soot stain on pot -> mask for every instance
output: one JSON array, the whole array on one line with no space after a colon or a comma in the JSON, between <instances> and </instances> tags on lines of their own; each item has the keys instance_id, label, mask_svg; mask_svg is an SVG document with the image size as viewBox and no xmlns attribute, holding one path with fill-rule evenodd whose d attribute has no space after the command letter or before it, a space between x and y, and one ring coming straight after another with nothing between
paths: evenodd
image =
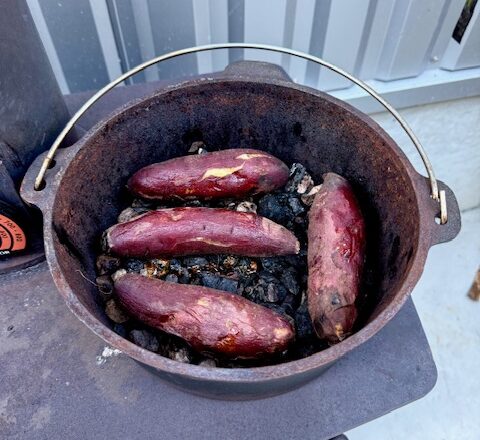
<instances>
[{"instance_id":1,"label":"soot stain on pot","mask_svg":"<svg viewBox=\"0 0 480 440\"><path fill-rule=\"evenodd\" d=\"M135 198L119 215L118 222L127 221L151 210L176 206L201 206L255 212L284 226L295 234L301 245L300 254L281 257L258 258L244 257L225 254L221 255L190 256L167 259L160 258L145 260L130 258L119 258L106 254L99 254L96 265L99 283L99 297L104 302L107 315L112 322L112 328L116 333L143 348L180 362L219 367L249 367L275 364L306 357L327 347L326 343L317 338L308 314L306 294L307 284L307 234L309 205L301 197L314 187L313 180L303 165L296 163L290 168L290 177L284 188L264 195L258 195L238 200L226 199L211 201L192 200L160 203ZM275 311L288 319L296 329L296 338L287 351L274 357L256 360L236 360L226 359L206 353L197 353L184 341L177 337L149 327L131 317L126 319L122 312L115 307L114 297L109 290L109 277L119 269L161 279L170 282L205 286L239 295ZM191 153L199 153L194 148Z\"/></svg>"}]
</instances>

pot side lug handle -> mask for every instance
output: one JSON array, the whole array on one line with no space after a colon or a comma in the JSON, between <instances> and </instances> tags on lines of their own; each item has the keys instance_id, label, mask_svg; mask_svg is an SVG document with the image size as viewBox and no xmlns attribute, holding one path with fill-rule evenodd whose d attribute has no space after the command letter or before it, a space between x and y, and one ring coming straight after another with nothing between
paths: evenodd
<instances>
[{"instance_id":1,"label":"pot side lug handle","mask_svg":"<svg viewBox=\"0 0 480 440\"><path fill-rule=\"evenodd\" d=\"M454 239L459 233L461 229L461 218L460 209L454 193L443 181L437 181L438 183L439 191L445 191L447 210L447 222L444 224L440 224L440 203L430 198L429 203L424 205L429 208L431 214L429 214L429 226L431 237L431 246L442 243L448 242ZM430 186L428 179L423 178L426 185Z\"/></svg>"},{"instance_id":2,"label":"pot side lug handle","mask_svg":"<svg viewBox=\"0 0 480 440\"><path fill-rule=\"evenodd\" d=\"M220 75L220 77L228 78L231 77L247 77L271 79L281 80L291 82L292 80L283 68L279 65L273 63L258 61L241 60L239 61L233 62L226 66L225 70Z\"/></svg>"},{"instance_id":3,"label":"pot side lug handle","mask_svg":"<svg viewBox=\"0 0 480 440\"><path fill-rule=\"evenodd\" d=\"M46 174L44 181L45 183L41 190L35 190L34 183L43 162L48 152L41 153L33 162L28 169L22 181L20 189L20 194L22 198L28 205L32 205L37 207L43 212L50 206L58 186L58 179L54 178L63 171L77 152L77 148L59 149Z\"/></svg>"}]
</instances>

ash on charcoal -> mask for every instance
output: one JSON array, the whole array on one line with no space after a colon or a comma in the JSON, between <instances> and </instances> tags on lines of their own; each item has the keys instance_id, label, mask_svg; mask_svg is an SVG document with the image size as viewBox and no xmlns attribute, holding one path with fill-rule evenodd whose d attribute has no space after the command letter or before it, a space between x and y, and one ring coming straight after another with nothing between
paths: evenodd
<instances>
[{"instance_id":1,"label":"ash on charcoal","mask_svg":"<svg viewBox=\"0 0 480 440\"><path fill-rule=\"evenodd\" d=\"M285 191L301 194L308 192L314 185L313 180L306 170L304 166L298 163L294 163L290 170L290 174L289 179L285 187Z\"/></svg>"},{"instance_id":2,"label":"ash on charcoal","mask_svg":"<svg viewBox=\"0 0 480 440\"><path fill-rule=\"evenodd\" d=\"M230 278L207 272L200 274L201 285L208 287L233 293L237 292L238 285L238 281Z\"/></svg>"},{"instance_id":3,"label":"ash on charcoal","mask_svg":"<svg viewBox=\"0 0 480 440\"><path fill-rule=\"evenodd\" d=\"M256 213L257 211L257 207L255 203L246 201L240 203L236 206L235 210L241 212L245 212Z\"/></svg>"},{"instance_id":4,"label":"ash on charcoal","mask_svg":"<svg viewBox=\"0 0 480 440\"><path fill-rule=\"evenodd\" d=\"M154 351L155 352L159 350L159 343L157 339L153 334L146 330L140 330L134 329L129 334L129 338L132 342L141 347L150 351Z\"/></svg>"},{"instance_id":5,"label":"ash on charcoal","mask_svg":"<svg viewBox=\"0 0 480 440\"><path fill-rule=\"evenodd\" d=\"M301 196L301 201L307 206L311 206L315 197L316 193L317 194L321 187L321 185L317 185L317 186L312 187L309 191Z\"/></svg>"},{"instance_id":6,"label":"ash on charcoal","mask_svg":"<svg viewBox=\"0 0 480 440\"><path fill-rule=\"evenodd\" d=\"M180 348L179 350L173 351L170 352L168 357L173 360L184 363L192 363L192 358L191 354L188 350L184 348Z\"/></svg>"}]
</instances>

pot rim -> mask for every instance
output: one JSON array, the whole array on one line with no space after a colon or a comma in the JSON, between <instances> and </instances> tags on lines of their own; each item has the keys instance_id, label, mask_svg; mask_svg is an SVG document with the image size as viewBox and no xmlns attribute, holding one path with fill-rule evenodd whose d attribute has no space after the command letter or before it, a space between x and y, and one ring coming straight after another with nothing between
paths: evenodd
<instances>
[{"instance_id":1,"label":"pot rim","mask_svg":"<svg viewBox=\"0 0 480 440\"><path fill-rule=\"evenodd\" d=\"M188 80L162 89L144 97L135 99L118 108L88 131L83 137L65 151L74 154L66 154L66 161L59 169L50 190L50 195L46 195L45 205L49 205L50 210L38 203L44 214L44 236L46 257L56 285L72 313L108 344L142 363L171 374L185 376L191 379L242 383L263 382L297 375L321 368L334 362L378 333L399 311L407 299L421 275L429 248L432 244L430 223L434 220L426 217L431 213L431 209L422 209L422 201L419 196L429 198L429 188L424 177L416 171L396 142L372 119L349 104L320 91L284 80L261 78L239 75L233 75L228 77ZM142 102L179 90L219 82L237 82L262 83L282 87L294 88L300 92L314 95L339 106L359 119L381 135L389 147L393 149L407 174L413 188L415 202L419 213L418 220L419 233L414 252L402 284L386 308L358 331L339 343L305 358L269 366L242 368L214 368L178 362L142 348L120 336L96 318L82 304L70 287L59 265L52 237L51 229L55 200L66 170L77 155L87 144L90 138L96 135L108 124L128 110ZM25 179L22 185L22 193L26 199L35 204L35 197L27 186L33 183L35 172L28 171L29 179ZM38 165L38 159L34 164Z\"/></svg>"}]
</instances>

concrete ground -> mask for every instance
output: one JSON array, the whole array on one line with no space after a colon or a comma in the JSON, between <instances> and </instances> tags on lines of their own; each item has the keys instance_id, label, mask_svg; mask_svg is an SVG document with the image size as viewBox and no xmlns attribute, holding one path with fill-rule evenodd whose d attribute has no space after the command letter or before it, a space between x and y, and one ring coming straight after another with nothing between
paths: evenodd
<instances>
[{"instance_id":1,"label":"concrete ground","mask_svg":"<svg viewBox=\"0 0 480 440\"><path fill-rule=\"evenodd\" d=\"M398 410L347 433L349 440L404 440L408 439L441 440L480 440L480 302L474 302L466 296L474 276L480 264L480 208L463 212L462 221L462 231L454 241L434 247L430 252L423 276L414 291L413 298L427 335L438 370L438 380L434 389L424 398Z\"/></svg>"}]
</instances>

